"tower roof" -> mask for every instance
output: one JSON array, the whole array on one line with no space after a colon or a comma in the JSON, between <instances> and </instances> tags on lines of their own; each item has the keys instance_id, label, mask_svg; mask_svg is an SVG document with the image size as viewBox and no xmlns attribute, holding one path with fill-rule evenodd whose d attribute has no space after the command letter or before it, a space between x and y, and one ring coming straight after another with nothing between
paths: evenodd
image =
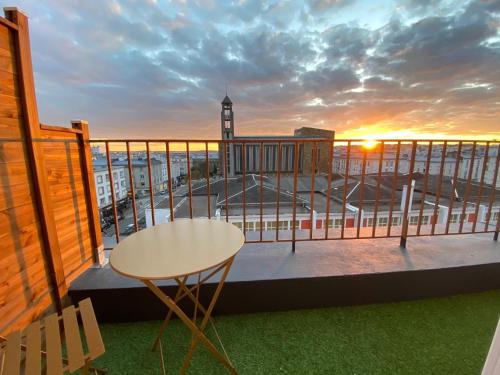
<instances>
[{"instance_id":1,"label":"tower roof","mask_svg":"<svg viewBox=\"0 0 500 375\"><path fill-rule=\"evenodd\" d=\"M228 96L227 97L227 93L226 95L221 103L222 104L232 104L232 102Z\"/></svg>"}]
</instances>

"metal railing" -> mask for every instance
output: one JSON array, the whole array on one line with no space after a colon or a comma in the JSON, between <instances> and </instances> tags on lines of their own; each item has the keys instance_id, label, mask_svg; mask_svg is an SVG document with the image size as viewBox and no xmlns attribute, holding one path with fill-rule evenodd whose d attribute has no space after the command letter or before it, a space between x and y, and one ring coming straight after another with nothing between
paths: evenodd
<instances>
[{"instance_id":1,"label":"metal railing","mask_svg":"<svg viewBox=\"0 0 500 375\"><path fill-rule=\"evenodd\" d=\"M120 224L138 230L142 227L182 217L203 217L225 220L239 226L246 235L246 242L291 242L293 250L297 241L400 237L403 248L408 237L493 232L495 241L498 237L500 218L499 174L500 141L448 140L382 140L365 143L360 139L288 138L262 138L223 140L157 140L129 139L91 140L96 159L105 160L110 194L101 203L101 216L113 223L103 230L114 229L115 241L121 240ZM117 214L116 163L126 171L127 202L132 206L124 215ZM149 208L138 207L138 174L133 171L137 168L148 174L147 179L141 174L141 190L148 192ZM161 165L160 185L165 185L166 197L159 192L156 185L158 171L151 166L154 160ZM206 197L206 212L200 214L199 196ZM285 171L285 157L293 162L293 171ZM233 145L239 145L240 154L235 155ZM292 152L284 153L284 147L291 147ZM179 173L179 164L185 170Z\"/></svg>"}]
</instances>

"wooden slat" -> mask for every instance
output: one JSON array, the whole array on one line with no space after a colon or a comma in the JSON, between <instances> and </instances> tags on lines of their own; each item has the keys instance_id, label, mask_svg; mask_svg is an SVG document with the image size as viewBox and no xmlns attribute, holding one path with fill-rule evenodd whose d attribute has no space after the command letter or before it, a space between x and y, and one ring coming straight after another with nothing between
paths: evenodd
<instances>
[{"instance_id":1,"label":"wooden slat","mask_svg":"<svg viewBox=\"0 0 500 375\"><path fill-rule=\"evenodd\" d=\"M5 9L6 18L18 26L16 38L14 38L15 56L20 84L20 102L24 119L23 126L23 132L26 137L27 149L37 206L37 210L42 229L44 249L47 255L48 262L49 276L54 287L54 299L58 309L61 310L62 300L67 293L68 287L64 279L64 273L57 236L57 232L50 200L50 192L46 178L47 174L43 157L43 151L37 141L41 136L40 124L36 100L31 53L28 20L27 16L16 9ZM0 105L0 114L2 110Z\"/></svg>"},{"instance_id":2,"label":"wooden slat","mask_svg":"<svg viewBox=\"0 0 500 375\"><path fill-rule=\"evenodd\" d=\"M68 365L69 365L69 371L72 372L84 366L84 356L81 339L79 332L78 322L77 320L76 311L73 305L71 305L63 310L63 314L62 314L64 326L64 332L66 341Z\"/></svg>"},{"instance_id":3,"label":"wooden slat","mask_svg":"<svg viewBox=\"0 0 500 375\"><path fill-rule=\"evenodd\" d=\"M26 330L26 374L41 374L41 345L40 322L36 321L30 324Z\"/></svg>"},{"instance_id":4,"label":"wooden slat","mask_svg":"<svg viewBox=\"0 0 500 375\"><path fill-rule=\"evenodd\" d=\"M500 374L500 320L499 320L486 360L482 371L482 375L496 375Z\"/></svg>"},{"instance_id":5,"label":"wooden slat","mask_svg":"<svg viewBox=\"0 0 500 375\"><path fill-rule=\"evenodd\" d=\"M79 306L88 348L90 359L92 360L103 354L105 351L104 345L96 319L90 298L80 301Z\"/></svg>"},{"instance_id":6,"label":"wooden slat","mask_svg":"<svg viewBox=\"0 0 500 375\"><path fill-rule=\"evenodd\" d=\"M62 354L61 339L59 329L58 317L57 314L53 314L44 319L45 327L46 342L47 362L47 375L58 375L63 373L62 358Z\"/></svg>"},{"instance_id":7,"label":"wooden slat","mask_svg":"<svg viewBox=\"0 0 500 375\"><path fill-rule=\"evenodd\" d=\"M20 331L15 331L7 336L7 341L4 360L3 370L3 374L9 375L13 375L20 374L21 354L21 336Z\"/></svg>"},{"instance_id":8,"label":"wooden slat","mask_svg":"<svg viewBox=\"0 0 500 375\"><path fill-rule=\"evenodd\" d=\"M9 96L17 97L19 96L17 80L18 77L14 73L2 70L0 70L0 94L8 95Z\"/></svg>"},{"instance_id":9,"label":"wooden slat","mask_svg":"<svg viewBox=\"0 0 500 375\"><path fill-rule=\"evenodd\" d=\"M1 24L0 29L0 49L9 50L7 51L12 50L13 43L13 39L12 32L5 25Z\"/></svg>"},{"instance_id":10,"label":"wooden slat","mask_svg":"<svg viewBox=\"0 0 500 375\"><path fill-rule=\"evenodd\" d=\"M52 296L50 293L50 289L47 289L46 293L28 309L22 309L16 314L14 318L4 317L2 315L2 321L8 322L0 327L0 331L6 334L25 327L33 321L39 318L42 313L53 312L54 308L52 302Z\"/></svg>"},{"instance_id":11,"label":"wooden slat","mask_svg":"<svg viewBox=\"0 0 500 375\"><path fill-rule=\"evenodd\" d=\"M0 49L0 71L4 71L10 73L14 73L14 75L17 71L15 62L13 57L11 51L3 49Z\"/></svg>"}]
</instances>

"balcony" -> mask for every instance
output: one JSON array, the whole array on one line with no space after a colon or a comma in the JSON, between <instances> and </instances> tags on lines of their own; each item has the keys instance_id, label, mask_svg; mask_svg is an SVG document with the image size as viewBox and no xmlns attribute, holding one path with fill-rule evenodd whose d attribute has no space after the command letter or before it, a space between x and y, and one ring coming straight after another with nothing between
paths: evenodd
<instances>
[{"instance_id":1,"label":"balcony","mask_svg":"<svg viewBox=\"0 0 500 375\"><path fill-rule=\"evenodd\" d=\"M159 373L159 355L148 348L165 309L143 285L114 273L106 262L115 245L138 230L165 222L200 217L231 222L247 236L216 309L218 329L231 359L241 373L299 372L382 373L477 373L483 364L500 309L500 248L498 244L500 200L500 141L465 140L378 140L370 148L360 140L289 137L218 140L127 139L91 139L86 121L73 121L71 128L40 124L37 112L26 17L17 10L8 10L5 19L0 17L0 71L7 82L0 90L0 221L2 245L0 253L0 331L2 335L27 326L32 321L90 295L102 327L107 353L98 362L112 373ZM176 320L164 340L170 370L177 369L189 337ZM223 370L203 349L197 350L192 369L204 374ZM213 290L214 280L200 290L202 301ZM174 291L174 283L166 281L159 284L169 294Z\"/></svg>"}]
</instances>

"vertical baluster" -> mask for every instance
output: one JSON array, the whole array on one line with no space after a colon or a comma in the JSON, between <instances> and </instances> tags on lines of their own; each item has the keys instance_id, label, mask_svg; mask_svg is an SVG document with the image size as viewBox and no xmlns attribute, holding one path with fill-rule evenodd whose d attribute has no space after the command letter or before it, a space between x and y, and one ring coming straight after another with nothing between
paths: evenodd
<instances>
[{"instance_id":1,"label":"vertical baluster","mask_svg":"<svg viewBox=\"0 0 500 375\"><path fill-rule=\"evenodd\" d=\"M260 181L259 192L260 200L259 200L260 230L259 236L261 243L263 239L263 154L264 156L263 149L263 142L260 143L259 152L259 161Z\"/></svg>"},{"instance_id":2,"label":"vertical baluster","mask_svg":"<svg viewBox=\"0 0 500 375\"><path fill-rule=\"evenodd\" d=\"M431 231L431 235L435 235L435 227L438 220L438 209L440 201L442 181L443 180L444 166L446 156L447 142L448 141L444 141L442 148L442 151L440 167L440 172L437 187L435 202L433 214L433 221Z\"/></svg>"},{"instance_id":3,"label":"vertical baluster","mask_svg":"<svg viewBox=\"0 0 500 375\"><path fill-rule=\"evenodd\" d=\"M466 187L463 199L461 216L460 219L459 233L462 233L463 229L464 221L466 215L466 211L470 193L472 174L474 166L476 151L477 142L473 142L473 145L471 153L471 159L468 172L467 179Z\"/></svg>"},{"instance_id":4,"label":"vertical baluster","mask_svg":"<svg viewBox=\"0 0 500 375\"><path fill-rule=\"evenodd\" d=\"M423 210L425 205L425 200L427 192L428 186L428 182L430 163L432 155L433 141L430 141L428 146L428 150L424 175L423 190L421 194L421 201L418 220L416 234L417 236L420 235L421 229L421 223L423 214Z\"/></svg>"},{"instance_id":5,"label":"vertical baluster","mask_svg":"<svg viewBox=\"0 0 500 375\"><path fill-rule=\"evenodd\" d=\"M276 198L277 202L276 211L276 241L279 241L279 222L280 200L280 185L281 165L282 161L281 158L282 148L281 141L278 142L277 169L277 185Z\"/></svg>"},{"instance_id":6,"label":"vertical baluster","mask_svg":"<svg viewBox=\"0 0 500 375\"><path fill-rule=\"evenodd\" d=\"M334 140L328 141L329 147L328 171L327 194L326 212L325 223L325 235L324 240L328 239L329 225L330 215L331 201L330 203L331 197L332 172L333 166L333 156Z\"/></svg>"},{"instance_id":7,"label":"vertical baluster","mask_svg":"<svg viewBox=\"0 0 500 375\"><path fill-rule=\"evenodd\" d=\"M170 148L170 142L167 141L166 143L165 141L166 151L167 175L168 179L169 202L170 217L170 221L174 220L173 196L172 179L171 169Z\"/></svg>"},{"instance_id":8,"label":"vertical baluster","mask_svg":"<svg viewBox=\"0 0 500 375\"><path fill-rule=\"evenodd\" d=\"M297 193L297 188L298 166L298 157L299 153L298 151L299 145L298 141L294 141L294 157L293 161L294 165L293 166L294 175L293 182L293 204L292 223L293 227L292 228L292 252L295 252L296 229L296 215Z\"/></svg>"},{"instance_id":9,"label":"vertical baluster","mask_svg":"<svg viewBox=\"0 0 500 375\"><path fill-rule=\"evenodd\" d=\"M132 159L131 155L129 142L127 140L126 145L127 153L128 167L129 181L131 189L132 201L133 214L134 226L135 232L139 231L137 213L135 194L135 189L133 175Z\"/></svg>"},{"instance_id":10,"label":"vertical baluster","mask_svg":"<svg viewBox=\"0 0 500 375\"><path fill-rule=\"evenodd\" d=\"M405 202L403 215L402 232L400 242L400 247L406 248L407 234L408 234L409 218L410 205L412 204L412 194L413 176L413 172L415 163L417 143L416 141L412 141L412 150L409 169Z\"/></svg>"},{"instance_id":11,"label":"vertical baluster","mask_svg":"<svg viewBox=\"0 0 500 375\"><path fill-rule=\"evenodd\" d=\"M449 206L446 225L445 230L445 234L449 234L450 221L453 209L454 203L456 199L456 194L455 194L457 183L456 185L457 180L460 162L461 152L462 146L462 142L460 141L458 145L457 156L456 155L455 167L449 201Z\"/></svg>"},{"instance_id":12,"label":"vertical baluster","mask_svg":"<svg viewBox=\"0 0 500 375\"><path fill-rule=\"evenodd\" d=\"M311 180L310 203L310 222L309 239L311 240L313 236L313 230L316 224L314 218L314 200L315 184L316 162L316 150L317 144L313 141L311 151Z\"/></svg>"},{"instance_id":13,"label":"vertical baluster","mask_svg":"<svg viewBox=\"0 0 500 375\"><path fill-rule=\"evenodd\" d=\"M151 163L150 150L149 142L146 142L147 157L147 161L149 182L149 193L150 197L151 211L152 224L154 227L155 223L155 211L154 202L153 181L153 176Z\"/></svg>"},{"instance_id":14,"label":"vertical baluster","mask_svg":"<svg viewBox=\"0 0 500 375\"><path fill-rule=\"evenodd\" d=\"M242 141L241 145L242 159L242 186L243 206L243 234L246 235L246 143Z\"/></svg>"},{"instance_id":15,"label":"vertical baluster","mask_svg":"<svg viewBox=\"0 0 500 375\"><path fill-rule=\"evenodd\" d=\"M349 140L347 144L346 154L345 171L345 176L343 193L342 204L342 218L341 235L341 239L343 239L345 234L345 225L346 211L347 197L347 193L349 177L350 159L351 141Z\"/></svg>"},{"instance_id":16,"label":"vertical baluster","mask_svg":"<svg viewBox=\"0 0 500 375\"><path fill-rule=\"evenodd\" d=\"M478 220L479 208L481 204L482 193L483 191L485 173L487 168L489 151L490 142L488 141L486 144L483 164L481 173L480 182L478 190L478 194L474 215L474 221L472 225L472 233L475 233Z\"/></svg>"},{"instance_id":17,"label":"vertical baluster","mask_svg":"<svg viewBox=\"0 0 500 375\"><path fill-rule=\"evenodd\" d=\"M394 201L395 201L397 185L399 173L399 163L401 147L401 141L398 140L396 150L396 159L395 161L393 179L391 189L391 198L389 210L388 226L387 233L387 237L390 237L391 233L393 213L394 209Z\"/></svg>"},{"instance_id":18,"label":"vertical baluster","mask_svg":"<svg viewBox=\"0 0 500 375\"><path fill-rule=\"evenodd\" d=\"M208 218L211 219L211 201L210 203L211 197L210 182L209 167L208 146L208 142L205 142L205 152L206 172L207 193L207 202Z\"/></svg>"},{"instance_id":19,"label":"vertical baluster","mask_svg":"<svg viewBox=\"0 0 500 375\"><path fill-rule=\"evenodd\" d=\"M186 145L186 151L187 165L188 185L189 210L190 217L192 220L193 216L192 197L192 186L191 171L190 156L189 143L187 140Z\"/></svg>"},{"instance_id":20,"label":"vertical baluster","mask_svg":"<svg viewBox=\"0 0 500 375\"><path fill-rule=\"evenodd\" d=\"M379 164L378 169L377 177L376 194L374 212L373 222L372 233L372 237L375 237L377 224L378 210L379 203L381 191L380 193L380 184L382 171L382 167L384 155L384 141L381 141L380 146Z\"/></svg>"},{"instance_id":21,"label":"vertical baluster","mask_svg":"<svg viewBox=\"0 0 500 375\"><path fill-rule=\"evenodd\" d=\"M109 142L106 141L105 144L107 160L107 163L109 178L111 195L112 207L114 222L115 233L116 241L119 242L120 240L120 233L119 229L117 209L116 204L116 200L114 182L112 167L112 161L110 153Z\"/></svg>"},{"instance_id":22,"label":"vertical baluster","mask_svg":"<svg viewBox=\"0 0 500 375\"><path fill-rule=\"evenodd\" d=\"M363 148L362 166L360 186L359 189L360 189L359 194L359 205L358 216L356 234L356 238L360 238L360 234L361 222L363 218L363 207L364 199L365 177L365 172L367 160L367 155L368 151L364 149Z\"/></svg>"}]
</instances>

